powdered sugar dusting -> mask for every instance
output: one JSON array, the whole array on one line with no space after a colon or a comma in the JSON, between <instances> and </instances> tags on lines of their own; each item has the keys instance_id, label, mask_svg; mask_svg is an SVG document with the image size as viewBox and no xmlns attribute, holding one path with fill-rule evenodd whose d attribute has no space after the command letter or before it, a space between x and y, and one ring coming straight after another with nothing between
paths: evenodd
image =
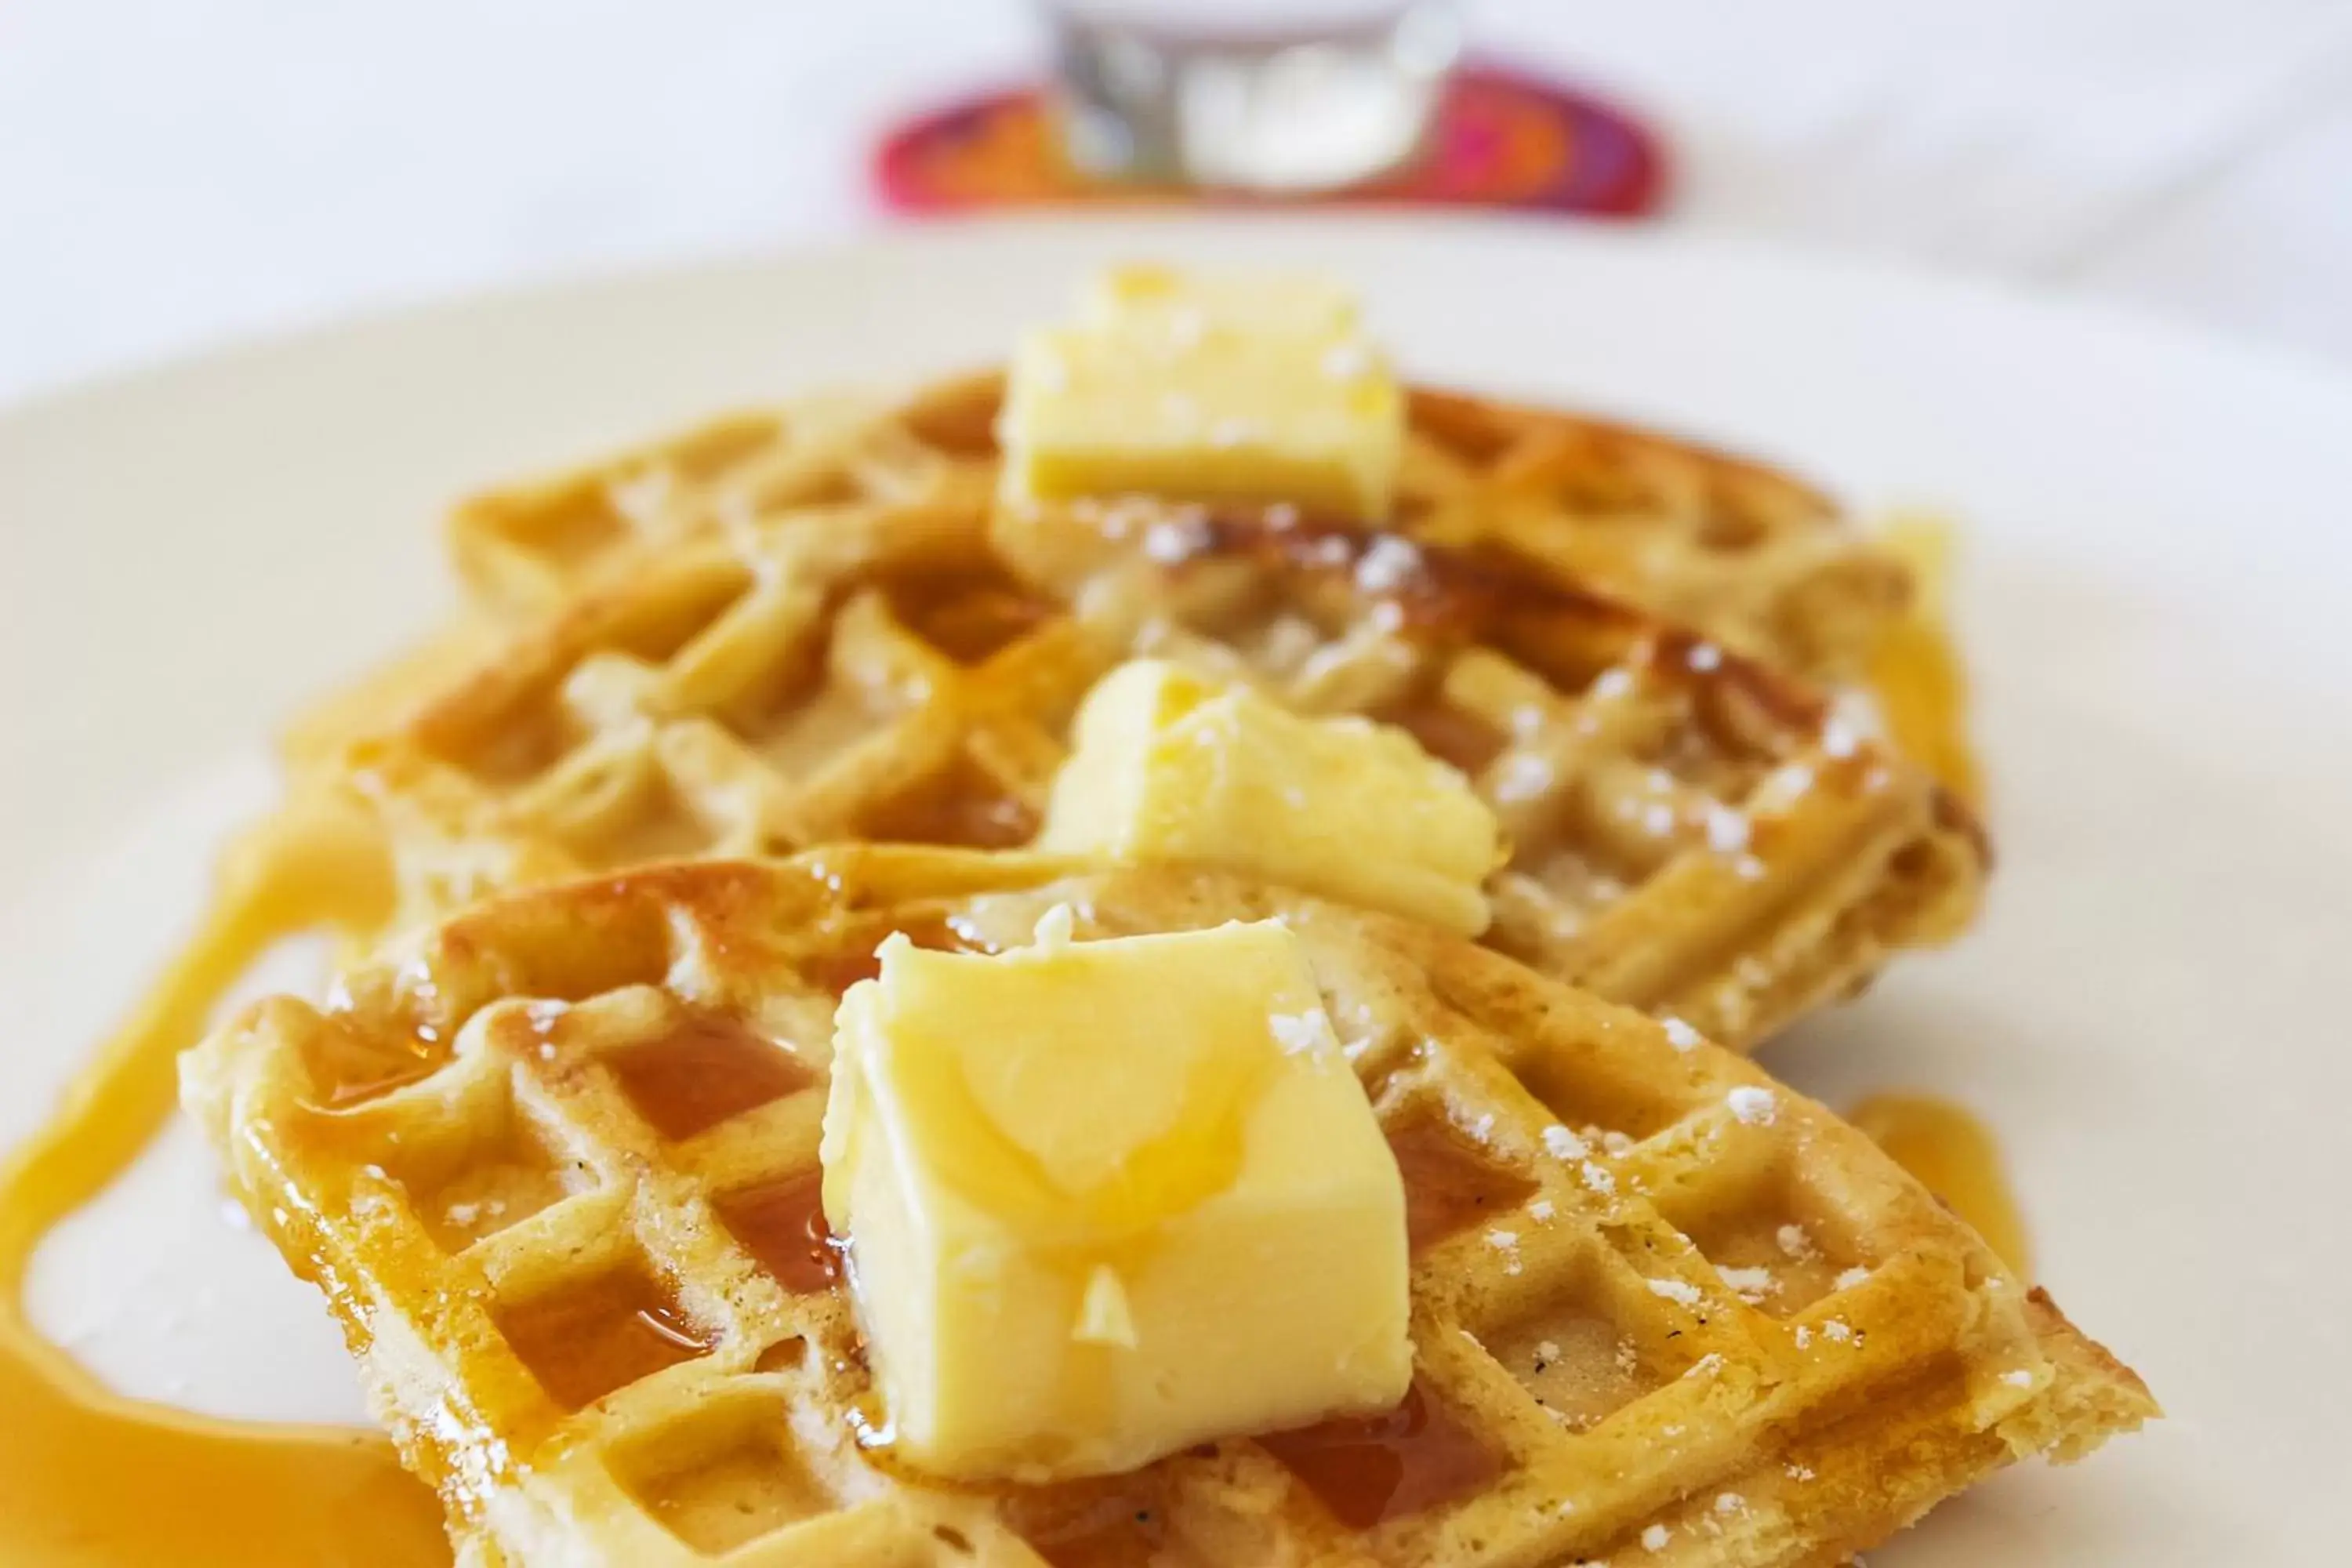
<instances>
[{"instance_id":1,"label":"powdered sugar dusting","mask_svg":"<svg viewBox=\"0 0 2352 1568\"><path fill-rule=\"evenodd\" d=\"M1518 752L1507 759L1498 770L1493 787L1496 800L1507 804L1536 797L1551 785L1555 775L1551 764L1541 756Z\"/></svg>"},{"instance_id":2,"label":"powdered sugar dusting","mask_svg":"<svg viewBox=\"0 0 2352 1568\"><path fill-rule=\"evenodd\" d=\"M1580 1160L1588 1156L1591 1151L1585 1142L1563 1125L1552 1124L1543 1129L1541 1136L1546 1151L1561 1161Z\"/></svg>"},{"instance_id":3,"label":"powdered sugar dusting","mask_svg":"<svg viewBox=\"0 0 2352 1568\"><path fill-rule=\"evenodd\" d=\"M1385 535L1377 540L1358 561L1355 573L1356 584L1366 594L1378 595L1392 592L1422 570L1423 563L1422 553L1410 541L1392 535Z\"/></svg>"},{"instance_id":4,"label":"powdered sugar dusting","mask_svg":"<svg viewBox=\"0 0 2352 1568\"><path fill-rule=\"evenodd\" d=\"M1314 1051L1331 1037L1331 1024L1323 1008L1313 1007L1297 1014L1276 1013L1269 1016L1269 1028L1285 1053L1296 1055Z\"/></svg>"}]
</instances>

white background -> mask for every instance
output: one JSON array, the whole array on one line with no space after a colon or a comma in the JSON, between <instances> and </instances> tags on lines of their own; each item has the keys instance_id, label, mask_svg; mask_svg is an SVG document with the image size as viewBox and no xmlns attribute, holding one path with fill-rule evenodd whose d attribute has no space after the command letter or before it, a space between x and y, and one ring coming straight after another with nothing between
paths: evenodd
<instances>
[{"instance_id":1,"label":"white background","mask_svg":"<svg viewBox=\"0 0 2352 1568\"><path fill-rule=\"evenodd\" d=\"M223 340L449 291L839 234L881 221L863 185L863 154L880 125L966 88L1033 70L1042 34L1024 0L11 0L0 8L0 400ZM1614 89L1668 130L1682 163L1675 222L1885 254L2133 302L2352 362L2352 3L2327 0L1486 0L1473 11L1486 45Z\"/></svg>"}]
</instances>

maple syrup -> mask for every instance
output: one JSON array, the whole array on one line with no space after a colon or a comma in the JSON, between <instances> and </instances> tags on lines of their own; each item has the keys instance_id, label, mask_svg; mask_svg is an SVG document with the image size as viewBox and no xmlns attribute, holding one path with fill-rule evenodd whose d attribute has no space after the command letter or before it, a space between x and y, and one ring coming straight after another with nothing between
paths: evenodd
<instances>
[{"instance_id":1,"label":"maple syrup","mask_svg":"<svg viewBox=\"0 0 2352 1568\"><path fill-rule=\"evenodd\" d=\"M1848 1119L1979 1233L1998 1256L2023 1279L2032 1279L2031 1247L2023 1219L2005 1173L1995 1136L1975 1115L1958 1105L1929 1096L1884 1093L1865 1100L1848 1111Z\"/></svg>"},{"instance_id":2,"label":"maple syrup","mask_svg":"<svg viewBox=\"0 0 2352 1568\"><path fill-rule=\"evenodd\" d=\"M822 1211L822 1169L812 1169L719 1196L713 1205L722 1223L785 1289L798 1295L830 1288L840 1277L839 1251Z\"/></svg>"},{"instance_id":3,"label":"maple syrup","mask_svg":"<svg viewBox=\"0 0 2352 1568\"><path fill-rule=\"evenodd\" d=\"M1051 604L1025 591L1003 572L979 566L941 572L906 575L886 584L884 592L894 615L909 629L960 664L978 665L1045 623L1054 611Z\"/></svg>"},{"instance_id":4,"label":"maple syrup","mask_svg":"<svg viewBox=\"0 0 2352 1568\"><path fill-rule=\"evenodd\" d=\"M730 1119L803 1089L815 1081L814 1074L798 1058L735 1018L714 1013L691 1013L662 1037L625 1046L604 1056L635 1107L665 1140L680 1142Z\"/></svg>"},{"instance_id":5,"label":"maple syrup","mask_svg":"<svg viewBox=\"0 0 2352 1568\"><path fill-rule=\"evenodd\" d=\"M420 1035L396 1042L382 1042L361 1037L331 1018L326 1026L305 1037L299 1050L312 1085L312 1103L324 1110L344 1110L425 1079L446 1060L446 1052L438 1042Z\"/></svg>"},{"instance_id":6,"label":"maple syrup","mask_svg":"<svg viewBox=\"0 0 2352 1568\"><path fill-rule=\"evenodd\" d=\"M1534 1181L1495 1163L1436 1114L1410 1117L1388 1131L1388 1141L1399 1170L1404 1192L1409 1249L1414 1253L1490 1215L1515 1206L1536 1190Z\"/></svg>"},{"instance_id":7,"label":"maple syrup","mask_svg":"<svg viewBox=\"0 0 2352 1568\"><path fill-rule=\"evenodd\" d=\"M451 1556L435 1495L402 1468L388 1439L374 1431L226 1422L116 1395L37 1332L26 1315L23 1294L33 1255L47 1231L108 1185L150 1142L176 1103L175 1054L200 1033L215 1000L278 939L340 917L360 924L377 917L390 892L342 826L323 818L249 844L231 862L209 938L183 956L69 1089L54 1121L0 1167L0 1561L19 1568L446 1568Z\"/></svg>"},{"instance_id":8,"label":"maple syrup","mask_svg":"<svg viewBox=\"0 0 2352 1568\"><path fill-rule=\"evenodd\" d=\"M712 1342L641 1264L632 1263L584 1281L557 1287L542 1297L497 1310L496 1318L501 1333L549 1395L568 1410L578 1410L610 1393L709 1350Z\"/></svg>"},{"instance_id":9,"label":"maple syrup","mask_svg":"<svg viewBox=\"0 0 2352 1568\"><path fill-rule=\"evenodd\" d=\"M943 845L986 849L1005 849L1027 844L1037 831L1036 815L1023 802L1005 792L989 773L967 755L959 755L944 771L870 811L861 825L861 836L881 842Z\"/></svg>"},{"instance_id":10,"label":"maple syrup","mask_svg":"<svg viewBox=\"0 0 2352 1568\"><path fill-rule=\"evenodd\" d=\"M1335 1417L1305 1428L1261 1436L1255 1440L1298 1479L1345 1528L1361 1531L1480 1491L1501 1471L1501 1460L1417 1380L1394 1409L1371 1415Z\"/></svg>"}]
</instances>

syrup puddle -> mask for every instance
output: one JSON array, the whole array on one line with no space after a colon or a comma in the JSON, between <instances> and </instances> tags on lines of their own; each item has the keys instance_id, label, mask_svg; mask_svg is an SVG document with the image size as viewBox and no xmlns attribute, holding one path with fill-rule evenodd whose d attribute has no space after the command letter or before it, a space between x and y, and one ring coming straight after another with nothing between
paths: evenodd
<instances>
[{"instance_id":1,"label":"syrup puddle","mask_svg":"<svg viewBox=\"0 0 2352 1568\"><path fill-rule=\"evenodd\" d=\"M206 1246L205 1279L227 1275L208 1244L221 1242L216 1176L184 1127L159 1147L156 1136L175 1113L175 1051L197 1033L212 998L315 906L323 889L289 872L290 860L262 858L242 895L228 900L218 940L152 983L77 973L12 986L34 1039L60 1026L65 1038L95 1037L52 1016L71 1014L45 993L145 998L141 1010L79 1069L47 1124L0 1160L0 1562L26 1568L131 1568L165 1562L189 1568L441 1568L451 1560L436 1499L400 1468L386 1438L367 1429L230 1422L117 1394L34 1326L26 1292L36 1252L46 1251L44 1303L96 1331L153 1318L158 1335L170 1310L145 1310L145 1287L201 1310L176 1261ZM150 947L140 921L93 925L75 900L56 911L58 951L108 954L95 968L134 964ZM180 831L132 837L124 850L161 848L151 862L130 853L100 858L91 887L135 886L157 899L177 866ZM134 1228L106 1226L106 1210L60 1232L54 1251L42 1246L53 1229L110 1188L127 1169L133 1173L118 1194L127 1205L159 1179L178 1186L170 1202ZM184 1217L191 1203L207 1215L134 1261L122 1258L124 1237ZM171 1345L142 1346L142 1383L162 1388L194 1369L173 1366ZM241 1369L296 1364L290 1358L244 1358ZM144 827L185 830L177 809Z\"/></svg>"},{"instance_id":2,"label":"syrup puddle","mask_svg":"<svg viewBox=\"0 0 2352 1568\"><path fill-rule=\"evenodd\" d=\"M184 1017L167 1008L147 1028L126 1030L76 1083L55 1122L13 1157L0 1179L0 1475L6 1476L10 1505L0 1512L0 1560L31 1568L119 1568L168 1562L192 1568L435 1568L450 1561L436 1500L400 1468L387 1439L366 1430L231 1423L114 1394L35 1328L25 1312L25 1286L34 1254L51 1226L104 1188L149 1142L173 1109L173 1055Z\"/></svg>"},{"instance_id":3,"label":"syrup puddle","mask_svg":"<svg viewBox=\"0 0 2352 1568\"><path fill-rule=\"evenodd\" d=\"M2022 1280L2032 1282L2031 1246L2021 1213L2007 1176L1995 1134L1977 1117L1959 1104L1927 1095L1880 1093L1868 1097L1847 1110L1847 1118L1969 1224Z\"/></svg>"}]
</instances>

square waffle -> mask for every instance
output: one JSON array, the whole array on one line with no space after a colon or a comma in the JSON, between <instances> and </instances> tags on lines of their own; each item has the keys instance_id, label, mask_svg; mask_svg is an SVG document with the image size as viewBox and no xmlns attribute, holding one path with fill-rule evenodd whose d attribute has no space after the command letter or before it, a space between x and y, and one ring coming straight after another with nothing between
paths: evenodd
<instances>
[{"instance_id":1,"label":"square waffle","mask_svg":"<svg viewBox=\"0 0 2352 1568\"><path fill-rule=\"evenodd\" d=\"M1427 389L1412 390L1394 528L1417 541L1505 550L1536 570L1617 596L1736 649L1819 679L1856 679L1912 602L1914 576L1900 554L1862 534L1822 494L1784 472L1662 435L1591 418ZM484 604L510 610L548 607L620 561L715 528L816 504L882 509L983 506L995 492L1002 374L991 372L941 381L898 400L834 397L727 416L579 469L483 493L457 508L447 535L461 574Z\"/></svg>"},{"instance_id":2,"label":"square waffle","mask_svg":"<svg viewBox=\"0 0 2352 1568\"><path fill-rule=\"evenodd\" d=\"M1973 912L1987 852L1974 820L1926 774L1851 728L1792 679L1620 604L1531 575L1497 545L1447 547L1315 523L1276 506L1244 514L1117 504L1028 515L848 503L709 530L646 553L342 757L344 773L383 822L404 894L399 925L433 919L495 889L669 858L782 853L847 838L999 848L1027 843L1045 806L1078 700L1100 675L1132 656L1172 658L1313 714L1361 713L1400 724L1469 775L1507 829L1513 858L1491 881L1492 944L1560 977L1743 1046L1865 983L1894 951L1949 937Z\"/></svg>"},{"instance_id":3,"label":"square waffle","mask_svg":"<svg viewBox=\"0 0 2352 1568\"><path fill-rule=\"evenodd\" d=\"M1042 858L866 847L767 865L703 862L511 896L418 936L350 977L324 1011L285 997L258 1004L186 1058L184 1094L257 1221L328 1298L407 1463L439 1489L464 1560L477 1564L1018 1565L1732 1564L1834 1564L2017 1457L2074 1458L2156 1414L2146 1389L1859 1133L1733 1056L1430 929L1174 868L1079 874ZM1127 1476L1048 1486L945 1487L895 1465L816 1200L817 1151L835 1004L893 929L927 944L985 951L1022 941L1052 904L1071 906L1080 939L1279 916L1295 929L1405 1178L1415 1380L1396 1411L1206 1444Z\"/></svg>"}]
</instances>

